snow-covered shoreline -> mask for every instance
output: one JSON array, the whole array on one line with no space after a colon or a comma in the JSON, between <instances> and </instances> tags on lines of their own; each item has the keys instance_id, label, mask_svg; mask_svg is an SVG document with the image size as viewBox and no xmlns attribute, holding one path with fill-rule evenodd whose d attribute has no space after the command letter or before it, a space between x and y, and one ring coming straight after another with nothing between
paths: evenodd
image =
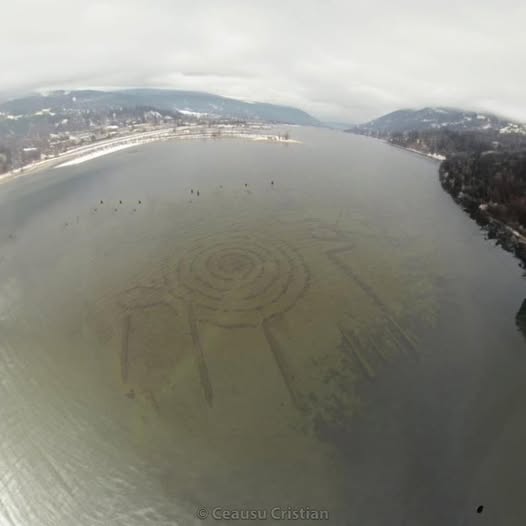
<instances>
[{"instance_id":1,"label":"snow-covered shoreline","mask_svg":"<svg viewBox=\"0 0 526 526\"><path fill-rule=\"evenodd\" d=\"M247 140L283 143L292 143L299 144L300 141L284 138L277 135L266 135L226 130L220 127L221 133L214 129L209 133L194 133L190 128L185 128L179 132L161 133L155 136L151 136L138 138L129 138L116 144L96 149L88 152L63 163L58 164L55 168L60 168L80 164L96 158L129 148L152 142L171 140L214 139L231 138L239 138Z\"/></svg>"},{"instance_id":2,"label":"snow-covered shoreline","mask_svg":"<svg viewBox=\"0 0 526 526\"><path fill-rule=\"evenodd\" d=\"M55 168L58 168L76 165L108 154L132 147L136 146L142 143L129 143L125 144L98 149L90 153L85 154L55 166Z\"/></svg>"},{"instance_id":3,"label":"snow-covered shoreline","mask_svg":"<svg viewBox=\"0 0 526 526\"><path fill-rule=\"evenodd\" d=\"M429 153L423 152L413 148L403 146L393 143L386 139L378 139L386 144L403 150L408 151L433 160L440 161L440 162L446 159L446 156L438 154Z\"/></svg>"},{"instance_id":4,"label":"snow-covered shoreline","mask_svg":"<svg viewBox=\"0 0 526 526\"><path fill-rule=\"evenodd\" d=\"M408 148L403 148L414 153L425 156L426 157L440 161L446 160L446 156L438 154L430 153L426 153L412 148L406 147Z\"/></svg>"},{"instance_id":5,"label":"snow-covered shoreline","mask_svg":"<svg viewBox=\"0 0 526 526\"><path fill-rule=\"evenodd\" d=\"M350 132L356 135L366 137L369 139L373 139L379 141L383 143L402 150L411 152L425 157L433 160L442 161L447 157L439 154L428 153L420 151L416 149L399 145L389 141L388 139L381 137L375 137L370 135L366 135L353 132Z\"/></svg>"},{"instance_id":6,"label":"snow-covered shoreline","mask_svg":"<svg viewBox=\"0 0 526 526\"><path fill-rule=\"evenodd\" d=\"M248 128L235 127L231 125L225 125L213 128L190 126L179 127L175 129L171 128L163 128L143 133L124 136L74 148L66 151L53 158L42 160L11 171L0 176L0 184L10 181L22 176L47 168L59 168L77 165L115 152L153 142L172 140L212 139L234 138L262 142L289 144L300 144L300 141L273 134L261 134L262 126L252 126Z\"/></svg>"}]
</instances>

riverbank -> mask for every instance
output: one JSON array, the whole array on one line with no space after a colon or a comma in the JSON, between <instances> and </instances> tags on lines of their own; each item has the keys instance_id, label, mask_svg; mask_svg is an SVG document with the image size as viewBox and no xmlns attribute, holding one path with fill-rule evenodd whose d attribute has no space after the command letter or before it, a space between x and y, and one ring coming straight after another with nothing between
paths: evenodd
<instances>
[{"instance_id":1,"label":"riverbank","mask_svg":"<svg viewBox=\"0 0 526 526\"><path fill-rule=\"evenodd\" d=\"M440 154L424 152L424 151L413 148L406 146L401 145L391 141L387 138L375 137L374 136L355 133L356 135L365 136L371 139L377 140L395 148L401 149L401 150L413 153L426 158L441 162L446 159L446 156ZM345 131L345 133L352 133L354 132Z\"/></svg>"},{"instance_id":2,"label":"riverbank","mask_svg":"<svg viewBox=\"0 0 526 526\"><path fill-rule=\"evenodd\" d=\"M189 125L175 128L162 128L157 130L127 135L68 150L55 157L39 161L0 175L0 184L5 183L26 175L33 175L43 170L53 168L60 168L80 164L115 152L153 142L172 140L220 139L231 138L262 142L286 144L298 144L302 142L291 138L287 135L267 134L261 133L262 129L270 129L259 126L242 127L230 125L223 125L214 127Z\"/></svg>"},{"instance_id":3,"label":"riverbank","mask_svg":"<svg viewBox=\"0 0 526 526\"><path fill-rule=\"evenodd\" d=\"M526 267L526 152L485 152L481 154L459 154L451 156L441 163L439 173L441 185L485 230L489 239L495 239L497 243L520 259L522 267Z\"/></svg>"},{"instance_id":4,"label":"riverbank","mask_svg":"<svg viewBox=\"0 0 526 526\"><path fill-rule=\"evenodd\" d=\"M521 266L526 267L526 228L521 225L516 213L512 213L507 217L503 209L511 203L501 203L497 197L488 194L489 187L498 185L500 177L506 172L507 181L519 171L518 166L519 159L513 157L522 155L517 152L487 152L478 157L474 154L454 154L449 156L428 153L406 146L396 144L387 139L379 139L390 145L440 162L439 173L441 185L453 198L485 231L489 239L493 239L505 250L515 255L520 261ZM523 189L516 189L510 193L515 194L516 199L511 198L515 207L525 193ZM485 170L478 166L483 158L489 164L489 170ZM501 213L503 217L495 217Z\"/></svg>"},{"instance_id":5,"label":"riverbank","mask_svg":"<svg viewBox=\"0 0 526 526\"><path fill-rule=\"evenodd\" d=\"M460 153L448 155L432 154L407 146L394 143L388 139L378 138L378 140L397 148L440 162L439 173L441 185L453 198L485 231L489 239L494 239L496 243L519 259L522 267L526 267L526 185L522 179L521 167L525 165L525 153L509 151L500 152L488 151L482 154L468 153Z\"/></svg>"},{"instance_id":6,"label":"riverbank","mask_svg":"<svg viewBox=\"0 0 526 526\"><path fill-rule=\"evenodd\" d=\"M445 160L446 156L438 154L431 153L427 153L413 148L402 146L394 143L386 139L380 139L381 141L386 143L393 147L401 149L433 160L441 162Z\"/></svg>"}]
</instances>

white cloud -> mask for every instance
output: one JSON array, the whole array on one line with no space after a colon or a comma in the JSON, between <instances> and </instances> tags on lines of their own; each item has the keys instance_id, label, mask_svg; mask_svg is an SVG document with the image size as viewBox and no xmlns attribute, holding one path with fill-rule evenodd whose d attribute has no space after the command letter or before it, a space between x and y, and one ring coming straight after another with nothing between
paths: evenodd
<instances>
[{"instance_id":1,"label":"white cloud","mask_svg":"<svg viewBox=\"0 0 526 526\"><path fill-rule=\"evenodd\" d=\"M19 0L2 6L3 27L0 36L0 93L51 87L158 86L209 91L233 97L297 105L320 117L337 120L361 121L400 107L419 107L425 105L447 105L494 111L526 121L526 71L523 66L526 61L526 4L516 1L465 0L461 2L400 0L380 0L373 2L294 0L268 0L262 3L237 0L160 0L153 2L137 0L88 1L62 0Z\"/></svg>"}]
</instances>

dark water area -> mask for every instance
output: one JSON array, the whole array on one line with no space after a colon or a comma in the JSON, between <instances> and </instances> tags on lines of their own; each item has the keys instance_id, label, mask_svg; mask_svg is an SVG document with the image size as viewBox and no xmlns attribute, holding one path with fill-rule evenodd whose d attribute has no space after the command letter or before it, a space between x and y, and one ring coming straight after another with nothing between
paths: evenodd
<instances>
[{"instance_id":1,"label":"dark water area","mask_svg":"<svg viewBox=\"0 0 526 526\"><path fill-rule=\"evenodd\" d=\"M526 460L526 340L523 336L525 281L517 260L486 239L480 229L440 187L436 163L375 140L332 131L292 128L290 136L303 144L273 144L226 139L149 144L83 163L21 178L0 187L0 524L18 525L315 524L374 526L526 524L524 467ZM231 510L257 510L259 519L226 520ZM311 517L287 521L287 511L304 508ZM195 511L202 508L215 515L202 520ZM323 510L328 520L310 520Z\"/></svg>"}]
</instances>

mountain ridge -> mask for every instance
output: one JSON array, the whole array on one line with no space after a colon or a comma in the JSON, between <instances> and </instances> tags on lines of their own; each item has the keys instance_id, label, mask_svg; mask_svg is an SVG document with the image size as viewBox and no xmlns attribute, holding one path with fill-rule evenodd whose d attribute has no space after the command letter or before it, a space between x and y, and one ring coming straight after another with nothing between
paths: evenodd
<instances>
[{"instance_id":1,"label":"mountain ridge","mask_svg":"<svg viewBox=\"0 0 526 526\"><path fill-rule=\"evenodd\" d=\"M0 112L6 114L23 115L32 114L46 109L64 111L103 110L142 106L154 107L160 110L192 113L214 117L316 126L322 125L319 121L303 110L290 106L258 102L248 102L205 92L165 89L143 88L131 88L120 90L56 90L45 94L34 94L8 100L0 103Z\"/></svg>"},{"instance_id":2,"label":"mountain ridge","mask_svg":"<svg viewBox=\"0 0 526 526\"><path fill-rule=\"evenodd\" d=\"M526 124L489 113L465 110L448 107L427 107L419 109L402 109L394 111L367 122L351 127L346 131L368 135L383 136L389 134L416 131L446 129L456 131L478 131L491 130L503 133L526 133Z\"/></svg>"}]
</instances>

